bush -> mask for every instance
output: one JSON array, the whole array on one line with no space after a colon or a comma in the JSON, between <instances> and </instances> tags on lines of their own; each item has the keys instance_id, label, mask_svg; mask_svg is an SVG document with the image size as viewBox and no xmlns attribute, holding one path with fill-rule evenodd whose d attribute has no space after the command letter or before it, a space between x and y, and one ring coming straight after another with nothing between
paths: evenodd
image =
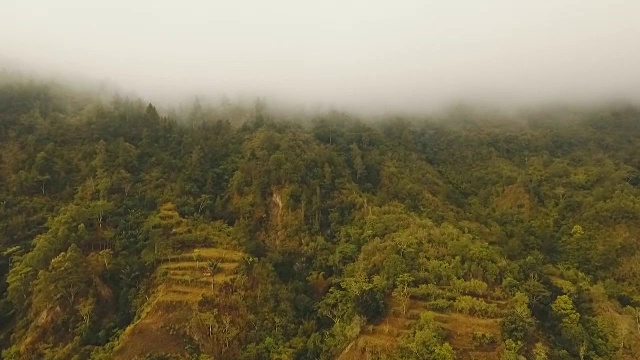
<instances>
[{"instance_id":1,"label":"bush","mask_svg":"<svg viewBox=\"0 0 640 360\"><path fill-rule=\"evenodd\" d=\"M496 340L494 335L490 333L478 332L474 332L473 335L473 339L474 345L479 347L484 346L492 345L495 344Z\"/></svg>"},{"instance_id":2,"label":"bush","mask_svg":"<svg viewBox=\"0 0 640 360\"><path fill-rule=\"evenodd\" d=\"M445 293L434 284L423 284L418 287L410 289L410 296L415 299L425 301L436 300L434 299L442 298Z\"/></svg>"},{"instance_id":3,"label":"bush","mask_svg":"<svg viewBox=\"0 0 640 360\"><path fill-rule=\"evenodd\" d=\"M456 300L453 306L456 311L469 315L472 315L484 317L493 317L497 316L500 312L495 304L489 304L482 300L465 295Z\"/></svg>"},{"instance_id":4,"label":"bush","mask_svg":"<svg viewBox=\"0 0 640 360\"><path fill-rule=\"evenodd\" d=\"M488 287L488 285L484 282L476 279L472 279L468 281L462 280L453 280L452 286L455 292L459 294L468 295L482 296L486 294Z\"/></svg>"},{"instance_id":5,"label":"bush","mask_svg":"<svg viewBox=\"0 0 640 360\"><path fill-rule=\"evenodd\" d=\"M534 323L530 318L521 316L515 313L511 313L501 320L501 327L502 333L504 338L509 339L516 341L523 341L530 335L534 328Z\"/></svg>"},{"instance_id":6,"label":"bush","mask_svg":"<svg viewBox=\"0 0 640 360\"><path fill-rule=\"evenodd\" d=\"M451 310L452 306L452 302L449 301L444 299L437 299L439 300L435 300L428 303L428 308L431 310L439 312L447 312Z\"/></svg>"},{"instance_id":7,"label":"bush","mask_svg":"<svg viewBox=\"0 0 640 360\"><path fill-rule=\"evenodd\" d=\"M508 294L512 296L516 294L518 291L520 286L519 282L514 279L510 277L508 277L503 280L502 285L502 286Z\"/></svg>"}]
</instances>

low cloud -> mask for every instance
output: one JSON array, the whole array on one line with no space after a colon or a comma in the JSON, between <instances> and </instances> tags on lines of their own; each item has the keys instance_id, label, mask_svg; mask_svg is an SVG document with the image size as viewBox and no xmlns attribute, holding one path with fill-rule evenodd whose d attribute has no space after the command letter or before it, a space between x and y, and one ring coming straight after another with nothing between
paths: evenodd
<instances>
[{"instance_id":1,"label":"low cloud","mask_svg":"<svg viewBox=\"0 0 640 360\"><path fill-rule=\"evenodd\" d=\"M379 112L419 112L460 101L501 105L529 105L542 102L576 102L587 103L617 99L640 101L640 1L571 1L567 0L535 2L492 1L331 1L315 2L293 1L127 1L91 2L76 0L10 0L3 3L0 15L0 53L5 66L21 66L29 70L114 83L152 101L179 102L195 95L218 96L260 96L281 103L306 106L331 106L354 111Z\"/></svg>"}]
</instances>

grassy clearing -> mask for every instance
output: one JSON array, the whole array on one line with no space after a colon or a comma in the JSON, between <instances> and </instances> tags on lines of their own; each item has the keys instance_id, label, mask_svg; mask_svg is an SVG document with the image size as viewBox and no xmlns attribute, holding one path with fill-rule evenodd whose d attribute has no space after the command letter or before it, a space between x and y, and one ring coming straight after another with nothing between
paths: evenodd
<instances>
[{"instance_id":1,"label":"grassy clearing","mask_svg":"<svg viewBox=\"0 0 640 360\"><path fill-rule=\"evenodd\" d=\"M159 301L172 302L186 302L195 303L199 300L200 296L211 289L211 283L218 284L228 280L233 277L238 266L245 254L233 250L214 248L198 248L172 257L170 261L164 263L158 268L159 279L162 283L163 287L163 291L159 297ZM208 261L216 260L219 264L219 273L212 276L208 271Z\"/></svg>"},{"instance_id":2,"label":"grassy clearing","mask_svg":"<svg viewBox=\"0 0 640 360\"><path fill-rule=\"evenodd\" d=\"M402 336L406 336L410 334L412 326L417 320L415 315L427 310L424 302L420 301L412 300L408 304L406 313L402 312L400 304L392 300L390 304L388 314L378 324L365 326L361 333L345 350L338 358L338 360L353 360L370 358L380 353L386 353L395 347Z\"/></svg>"},{"instance_id":3,"label":"grassy clearing","mask_svg":"<svg viewBox=\"0 0 640 360\"><path fill-rule=\"evenodd\" d=\"M498 359L502 344L499 319L488 319L475 317L458 313L451 314L436 314L435 319L447 332L447 341L456 349L459 359ZM472 335L477 332L481 332L487 334L491 334L496 339L493 345L479 347L474 342Z\"/></svg>"},{"instance_id":4,"label":"grassy clearing","mask_svg":"<svg viewBox=\"0 0 640 360\"><path fill-rule=\"evenodd\" d=\"M113 354L115 360L130 359L153 352L163 352L169 354L183 354L185 350L181 339L171 330L173 326L189 320L192 316L194 308L203 295L211 291L211 283L219 284L234 277L237 268L244 255L237 251L215 248L199 248L173 257L159 266L156 272L156 288L145 308L148 309L137 322L127 328ZM219 272L212 277L207 271L207 263L210 259L220 262Z\"/></svg>"},{"instance_id":5,"label":"grassy clearing","mask_svg":"<svg viewBox=\"0 0 640 360\"><path fill-rule=\"evenodd\" d=\"M166 263L160 266L159 269L176 270L206 270L207 265L207 261L180 261L178 262L174 262ZM219 265L223 270L232 270L238 267L238 262L220 262Z\"/></svg>"},{"instance_id":6,"label":"grassy clearing","mask_svg":"<svg viewBox=\"0 0 640 360\"><path fill-rule=\"evenodd\" d=\"M429 302L412 299L409 302L405 313L403 314L401 305L395 301L391 301L388 314L378 324L366 326L355 340L348 346L338 358L340 360L351 360L372 358L381 353L387 353L397 345L403 336L410 336L412 327L423 312L433 312L436 321L447 333L446 339L456 350L457 358L463 360L490 360L498 359L503 346L500 334L500 319L495 318L491 319L478 317L454 312L442 313L429 310ZM477 332L491 334L495 340L494 344L479 346L474 342L474 336ZM498 306L505 305L501 301L495 301Z\"/></svg>"}]
</instances>

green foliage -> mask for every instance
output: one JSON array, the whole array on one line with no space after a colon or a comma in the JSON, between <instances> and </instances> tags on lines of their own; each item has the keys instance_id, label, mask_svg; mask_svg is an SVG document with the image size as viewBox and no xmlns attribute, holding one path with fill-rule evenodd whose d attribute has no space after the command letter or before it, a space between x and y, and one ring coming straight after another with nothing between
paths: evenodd
<instances>
[{"instance_id":1,"label":"green foliage","mask_svg":"<svg viewBox=\"0 0 640 360\"><path fill-rule=\"evenodd\" d=\"M522 293L518 293L512 298L508 313L501 321L501 325L503 336L507 339L516 342L522 342L527 340L535 328L535 322L530 311L528 298Z\"/></svg>"},{"instance_id":2,"label":"green foliage","mask_svg":"<svg viewBox=\"0 0 640 360\"><path fill-rule=\"evenodd\" d=\"M474 332L473 335L473 339L474 345L479 346L485 346L494 344L496 340L494 335L489 333L479 332Z\"/></svg>"},{"instance_id":3,"label":"green foliage","mask_svg":"<svg viewBox=\"0 0 640 360\"><path fill-rule=\"evenodd\" d=\"M431 310L445 313L450 311L453 307L453 302L443 299L439 299L437 300L431 301L427 303L428 308Z\"/></svg>"},{"instance_id":4,"label":"green foliage","mask_svg":"<svg viewBox=\"0 0 640 360\"><path fill-rule=\"evenodd\" d=\"M405 359L418 359L451 360L456 358L454 349L448 343L444 342L444 332L434 320L432 315L424 312L410 335L400 341L397 351L397 357Z\"/></svg>"},{"instance_id":5,"label":"green foliage","mask_svg":"<svg viewBox=\"0 0 640 360\"><path fill-rule=\"evenodd\" d=\"M484 282L476 279L472 279L468 281L462 280L453 280L452 286L455 292L459 294L467 295L482 296L486 294L488 287L488 285Z\"/></svg>"},{"instance_id":6,"label":"green foliage","mask_svg":"<svg viewBox=\"0 0 640 360\"><path fill-rule=\"evenodd\" d=\"M519 354L522 349L522 343L520 342L514 341L510 339L506 339L504 349L500 355L500 360L517 360L521 359Z\"/></svg>"},{"instance_id":7,"label":"green foliage","mask_svg":"<svg viewBox=\"0 0 640 360\"><path fill-rule=\"evenodd\" d=\"M487 303L480 299L474 298L470 296L465 295L455 300L453 304L453 309L458 312L466 314L473 315L480 317L496 317L500 315L500 312L497 306L494 304Z\"/></svg>"},{"instance_id":8,"label":"green foliage","mask_svg":"<svg viewBox=\"0 0 640 360\"><path fill-rule=\"evenodd\" d=\"M356 297L355 302L356 308L359 314L365 317L368 321L375 322L380 319L385 313L387 309L384 297L384 292L377 288L372 288L364 291Z\"/></svg>"},{"instance_id":9,"label":"green foliage","mask_svg":"<svg viewBox=\"0 0 640 360\"><path fill-rule=\"evenodd\" d=\"M580 319L580 314L575 310L574 305L571 299L566 295L558 296L551 306L554 315L560 320L563 325L568 326L573 326L577 325Z\"/></svg>"},{"instance_id":10,"label":"green foliage","mask_svg":"<svg viewBox=\"0 0 640 360\"><path fill-rule=\"evenodd\" d=\"M533 356L533 360L548 360L548 348L543 344L539 342L537 342L534 346L533 350L532 351Z\"/></svg>"}]
</instances>

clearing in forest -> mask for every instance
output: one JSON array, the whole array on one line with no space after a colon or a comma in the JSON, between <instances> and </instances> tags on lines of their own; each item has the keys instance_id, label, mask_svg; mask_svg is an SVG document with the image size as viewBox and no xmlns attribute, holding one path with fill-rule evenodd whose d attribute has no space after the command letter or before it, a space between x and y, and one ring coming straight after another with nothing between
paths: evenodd
<instances>
[{"instance_id":1,"label":"clearing in forest","mask_svg":"<svg viewBox=\"0 0 640 360\"><path fill-rule=\"evenodd\" d=\"M430 310L426 302L411 299L404 314L399 304L392 304L388 313L379 323L365 327L360 334L343 352L337 360L375 359L377 354L388 354L399 342L405 336L410 336L413 325L417 322L423 312L430 312L434 314L434 319L446 333L446 340L456 351L457 358L463 360L493 360L498 358L502 348L500 325L500 318L494 318L478 317L455 312L441 313ZM479 344L473 339L476 333L490 334L494 339L490 344Z\"/></svg>"},{"instance_id":2,"label":"clearing in forest","mask_svg":"<svg viewBox=\"0 0 640 360\"><path fill-rule=\"evenodd\" d=\"M119 342L114 352L114 359L132 359L150 353L158 353L177 354L184 353L184 344L174 330L178 324L184 323L185 319L189 319L197 303L203 294L211 292L213 287L233 277L244 254L237 251L218 248L199 248L167 259L157 269L155 275L155 287L153 292L149 297L140 318L126 329Z\"/></svg>"}]
</instances>

